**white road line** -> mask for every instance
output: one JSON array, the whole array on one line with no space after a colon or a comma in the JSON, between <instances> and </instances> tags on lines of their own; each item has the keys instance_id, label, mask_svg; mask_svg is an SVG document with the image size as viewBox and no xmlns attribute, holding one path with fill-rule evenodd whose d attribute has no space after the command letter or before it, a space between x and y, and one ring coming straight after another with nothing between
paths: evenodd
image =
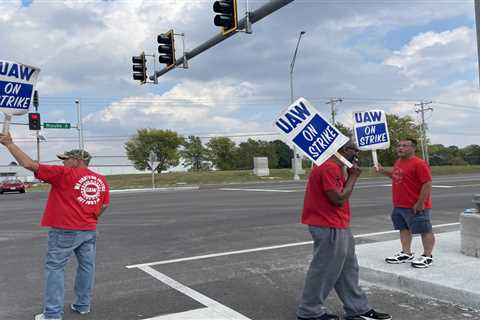
<instances>
[{"instance_id":1,"label":"white road line","mask_svg":"<svg viewBox=\"0 0 480 320\"><path fill-rule=\"evenodd\" d=\"M197 190L200 188L197 186L193 186L191 187L173 187L157 188L153 189L149 188L141 189L123 189L111 190L110 193L137 193L152 192L156 192L177 191L182 191Z\"/></svg>"},{"instance_id":2,"label":"white road line","mask_svg":"<svg viewBox=\"0 0 480 320\"><path fill-rule=\"evenodd\" d=\"M227 191L241 191L260 192L272 192L289 193L294 192L294 190L290 190L274 189L261 189L243 188L221 188L218 190Z\"/></svg>"},{"instance_id":3,"label":"white road line","mask_svg":"<svg viewBox=\"0 0 480 320\"><path fill-rule=\"evenodd\" d=\"M161 273L154 269L148 266L143 266L138 268L140 269L163 283L202 304L207 307L180 313L173 314L169 314L147 319L144 320L176 319L174 320L185 319L212 320L250 320L250 319L239 313L202 294Z\"/></svg>"},{"instance_id":4,"label":"white road line","mask_svg":"<svg viewBox=\"0 0 480 320\"><path fill-rule=\"evenodd\" d=\"M313 241L306 241L300 242L272 246L255 248L211 254L168 260L126 266L126 268L141 268L158 265L172 264L173 263L206 259L224 256L236 255L240 254L272 250L291 247L299 246L308 245L313 243ZM361 238L382 235L395 233L399 232L395 230L386 231L371 233L356 235L354 235L354 238ZM451 223L435 225L434 224L433 228L445 227L450 226L459 225L459 221L455 223Z\"/></svg>"},{"instance_id":5,"label":"white road line","mask_svg":"<svg viewBox=\"0 0 480 320\"><path fill-rule=\"evenodd\" d=\"M454 187L476 187L480 186L480 184L467 184L465 185L458 185Z\"/></svg>"},{"instance_id":6,"label":"white road line","mask_svg":"<svg viewBox=\"0 0 480 320\"><path fill-rule=\"evenodd\" d=\"M295 188L286 190L287 189L271 189L249 188L221 188L217 190L228 191L235 191L258 192L272 192L285 193L300 192L304 192L306 187L302 187L304 188L298 189ZM390 187L393 185L389 184L374 184L372 185L358 185L354 188L357 189L375 188L380 187ZM439 185L434 185L431 187L436 188L452 188L459 187L461 186ZM464 185L467 186L476 186L474 185Z\"/></svg>"},{"instance_id":7,"label":"white road line","mask_svg":"<svg viewBox=\"0 0 480 320\"><path fill-rule=\"evenodd\" d=\"M271 250L289 247L305 245L313 243L310 241L305 241L307 242L302 242L286 244L267 247L263 247L234 251L219 253L197 256L168 260L148 263L135 265L126 266L126 268L139 268L147 266L160 265L175 263L180 262L196 260L205 259L223 256L242 254L247 253L254 252Z\"/></svg>"}]
</instances>

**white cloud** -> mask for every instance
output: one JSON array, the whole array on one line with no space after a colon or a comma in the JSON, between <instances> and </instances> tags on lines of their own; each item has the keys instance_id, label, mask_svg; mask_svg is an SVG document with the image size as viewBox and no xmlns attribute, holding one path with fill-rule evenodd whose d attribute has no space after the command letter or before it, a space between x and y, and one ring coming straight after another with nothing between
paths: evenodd
<instances>
[{"instance_id":1,"label":"white cloud","mask_svg":"<svg viewBox=\"0 0 480 320\"><path fill-rule=\"evenodd\" d=\"M475 46L471 44L477 40L473 29L465 27L461 27L456 29L438 33L434 32L428 32L422 33L416 36L400 50L395 52L383 62L385 65L392 66L400 69L400 72L410 79L413 83L405 91L411 90L418 86L428 86L433 84L438 77L445 78L452 74L466 71L471 68L471 62L475 56Z\"/></svg>"},{"instance_id":2,"label":"white cloud","mask_svg":"<svg viewBox=\"0 0 480 320\"><path fill-rule=\"evenodd\" d=\"M241 99L251 96L255 91L254 87L248 82L238 84L222 81L203 82L185 81L175 86L170 90L161 95L149 94L143 96L129 97L113 103L103 110L87 116L85 120L89 127L119 126L130 131L143 127L172 129L181 132L190 131L231 132L252 129L258 130L259 125L253 122L236 119L230 115L239 109Z\"/></svg>"}]
</instances>

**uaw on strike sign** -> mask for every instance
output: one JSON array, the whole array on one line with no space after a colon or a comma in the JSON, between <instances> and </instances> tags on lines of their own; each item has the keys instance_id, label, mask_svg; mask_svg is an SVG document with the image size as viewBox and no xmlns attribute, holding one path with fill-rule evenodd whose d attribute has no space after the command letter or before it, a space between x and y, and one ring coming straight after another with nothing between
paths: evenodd
<instances>
[{"instance_id":1,"label":"uaw on strike sign","mask_svg":"<svg viewBox=\"0 0 480 320\"><path fill-rule=\"evenodd\" d=\"M40 69L20 63L8 61L0 60L0 109L5 115L4 132L8 130L8 126L12 115L21 115L27 113L31 104L34 90Z\"/></svg>"},{"instance_id":2,"label":"uaw on strike sign","mask_svg":"<svg viewBox=\"0 0 480 320\"><path fill-rule=\"evenodd\" d=\"M314 107L304 97L299 99L282 111L277 117L273 125L280 131L287 141L297 146L303 154L313 161L316 165L320 165L334 154L339 157L342 161L347 161L336 152L350 139L345 136L328 121L322 117ZM352 166L349 162L347 165Z\"/></svg>"},{"instance_id":3,"label":"uaw on strike sign","mask_svg":"<svg viewBox=\"0 0 480 320\"><path fill-rule=\"evenodd\" d=\"M389 148L390 144L387 121L385 112L382 110L371 110L367 111L362 111L353 113L354 127L354 133L357 144L360 150L372 150L372 154L374 166L378 168L378 162L376 150Z\"/></svg>"}]
</instances>

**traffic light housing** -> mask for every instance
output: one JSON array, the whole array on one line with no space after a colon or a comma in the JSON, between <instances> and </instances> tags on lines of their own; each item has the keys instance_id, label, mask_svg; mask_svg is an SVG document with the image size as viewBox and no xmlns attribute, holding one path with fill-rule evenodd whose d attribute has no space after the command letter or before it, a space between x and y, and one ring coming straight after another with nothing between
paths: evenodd
<instances>
[{"instance_id":1,"label":"traffic light housing","mask_svg":"<svg viewBox=\"0 0 480 320\"><path fill-rule=\"evenodd\" d=\"M163 64L166 64L166 68L169 69L174 67L176 63L175 54L174 32L175 31L171 30L166 33L158 35L157 40L158 44L159 62Z\"/></svg>"},{"instance_id":2,"label":"traffic light housing","mask_svg":"<svg viewBox=\"0 0 480 320\"><path fill-rule=\"evenodd\" d=\"M147 79L147 71L145 54L142 52L140 56L134 56L132 57L133 69L133 79L136 80L140 81L142 85L143 84L146 83Z\"/></svg>"},{"instance_id":3,"label":"traffic light housing","mask_svg":"<svg viewBox=\"0 0 480 320\"><path fill-rule=\"evenodd\" d=\"M215 1L213 5L213 11L218 14L214 18L214 23L215 25L223 28L223 34L226 35L237 30L238 26L237 5L237 0L223 0L221 1Z\"/></svg>"},{"instance_id":4,"label":"traffic light housing","mask_svg":"<svg viewBox=\"0 0 480 320\"><path fill-rule=\"evenodd\" d=\"M38 113L34 112L36 113L28 113L29 123L29 129L32 130L41 130L41 126L40 113Z\"/></svg>"},{"instance_id":5,"label":"traffic light housing","mask_svg":"<svg viewBox=\"0 0 480 320\"><path fill-rule=\"evenodd\" d=\"M33 100L33 105L36 109L37 107L38 109L39 103L38 91L36 90L34 91Z\"/></svg>"}]
</instances>

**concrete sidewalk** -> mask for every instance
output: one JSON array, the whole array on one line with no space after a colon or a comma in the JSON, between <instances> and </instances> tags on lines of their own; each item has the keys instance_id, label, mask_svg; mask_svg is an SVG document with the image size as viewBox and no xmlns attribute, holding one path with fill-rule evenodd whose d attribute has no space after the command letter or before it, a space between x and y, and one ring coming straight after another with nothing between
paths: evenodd
<instances>
[{"instance_id":1,"label":"concrete sidewalk","mask_svg":"<svg viewBox=\"0 0 480 320\"><path fill-rule=\"evenodd\" d=\"M382 285L418 296L425 296L476 309L480 309L480 258L471 257L464 255L460 252L460 231L436 234L436 245L434 249L434 265L426 269L415 269L409 263L399 264L388 264L384 262L384 258L400 251L400 241L396 240L357 245L356 250L359 262L361 280L375 284ZM421 255L423 251L420 237L415 237L412 246L413 252L417 255Z\"/></svg>"}]
</instances>

